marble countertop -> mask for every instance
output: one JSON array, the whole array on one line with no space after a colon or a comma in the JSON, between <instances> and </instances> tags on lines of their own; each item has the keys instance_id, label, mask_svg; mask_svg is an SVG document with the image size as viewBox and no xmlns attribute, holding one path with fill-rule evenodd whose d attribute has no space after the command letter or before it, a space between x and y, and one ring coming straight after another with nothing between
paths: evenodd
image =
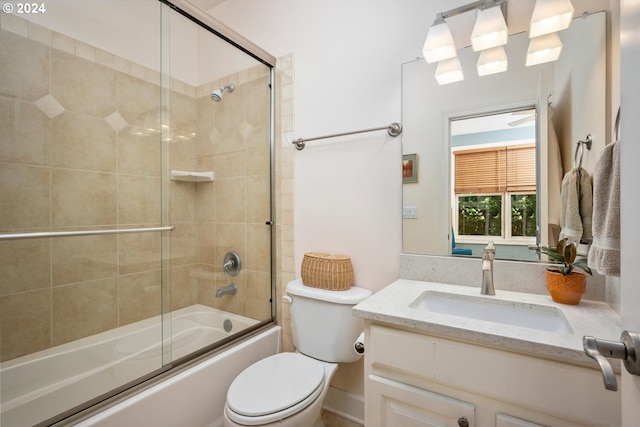
<instances>
[{"instance_id":1,"label":"marble countertop","mask_svg":"<svg viewBox=\"0 0 640 427\"><path fill-rule=\"evenodd\" d=\"M484 345L537 357L541 357L598 369L597 363L583 352L582 337L588 335L603 339L618 341L622 330L619 315L603 302L583 300L576 306L554 303L550 296L500 290L496 290L496 296L481 296L479 287L463 286L403 279L399 279L389 285L354 307L354 315L379 323L403 327L445 338ZM411 303L417 299L424 291L436 291L502 301L510 301L555 307L561 310L573 330L572 334L546 331L494 322L473 319L462 316L437 313L410 307ZM609 359L617 373L621 367L619 361Z\"/></svg>"}]
</instances>

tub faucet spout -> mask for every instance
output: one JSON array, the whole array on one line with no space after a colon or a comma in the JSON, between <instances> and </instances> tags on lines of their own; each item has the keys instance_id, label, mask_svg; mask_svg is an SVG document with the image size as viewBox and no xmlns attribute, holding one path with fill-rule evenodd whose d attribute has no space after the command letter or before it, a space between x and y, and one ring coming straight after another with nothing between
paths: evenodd
<instances>
[{"instance_id":1,"label":"tub faucet spout","mask_svg":"<svg viewBox=\"0 0 640 427\"><path fill-rule=\"evenodd\" d=\"M237 289L238 289L236 285L232 283L232 284L217 289L215 296L216 298L220 298L225 295L234 295L237 293Z\"/></svg>"},{"instance_id":2,"label":"tub faucet spout","mask_svg":"<svg viewBox=\"0 0 640 427\"><path fill-rule=\"evenodd\" d=\"M493 278L493 261L495 254L495 247L492 241L485 247L483 251L482 266L482 278L481 295L495 295L495 292Z\"/></svg>"}]
</instances>

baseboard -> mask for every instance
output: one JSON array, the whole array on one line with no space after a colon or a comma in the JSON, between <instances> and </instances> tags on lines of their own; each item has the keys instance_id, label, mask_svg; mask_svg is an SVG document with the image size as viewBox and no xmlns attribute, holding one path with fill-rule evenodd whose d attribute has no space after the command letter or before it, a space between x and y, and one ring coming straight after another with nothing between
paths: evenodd
<instances>
[{"instance_id":1,"label":"baseboard","mask_svg":"<svg viewBox=\"0 0 640 427\"><path fill-rule=\"evenodd\" d=\"M324 400L322 408L341 417L364 426L364 400L363 396L352 394L333 387L330 387Z\"/></svg>"}]
</instances>

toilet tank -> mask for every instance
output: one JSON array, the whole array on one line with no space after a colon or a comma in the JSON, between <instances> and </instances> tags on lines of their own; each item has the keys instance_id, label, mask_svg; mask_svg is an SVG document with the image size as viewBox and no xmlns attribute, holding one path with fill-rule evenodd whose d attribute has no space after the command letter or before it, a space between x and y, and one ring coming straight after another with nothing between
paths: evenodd
<instances>
[{"instance_id":1,"label":"toilet tank","mask_svg":"<svg viewBox=\"0 0 640 427\"><path fill-rule=\"evenodd\" d=\"M295 280L287 284L286 291L292 300L290 308L290 314L293 342L298 352L326 362L355 362L362 356L354 351L353 344L363 330L363 322L361 318L353 316L351 308L372 294L370 290L353 286L347 291L333 291L315 288L304 285L301 280Z\"/></svg>"}]
</instances>

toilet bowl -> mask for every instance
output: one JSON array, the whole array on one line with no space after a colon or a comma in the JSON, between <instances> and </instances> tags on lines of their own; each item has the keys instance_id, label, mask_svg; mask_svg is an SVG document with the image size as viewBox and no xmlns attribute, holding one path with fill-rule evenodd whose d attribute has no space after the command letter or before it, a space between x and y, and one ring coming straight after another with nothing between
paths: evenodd
<instances>
[{"instance_id":1,"label":"toilet bowl","mask_svg":"<svg viewBox=\"0 0 640 427\"><path fill-rule=\"evenodd\" d=\"M323 400L329 388L330 383L337 369L337 363L322 362L298 353L280 353L258 361L242 372L234 381L228 392L224 412L224 427L263 426L296 427L301 426L322 426L320 415Z\"/></svg>"},{"instance_id":2,"label":"toilet bowl","mask_svg":"<svg viewBox=\"0 0 640 427\"><path fill-rule=\"evenodd\" d=\"M350 363L362 357L353 350L353 344L363 330L362 319L352 316L352 307L372 294L365 288L352 287L345 291L333 291L305 286L299 279L289 283L286 288L289 300L293 342L297 352L280 353L261 360L248 367L235 378L228 391L224 412L224 427L256 426L303 427L310 426L319 427L323 426L320 416L323 402L339 363Z\"/></svg>"}]
</instances>

